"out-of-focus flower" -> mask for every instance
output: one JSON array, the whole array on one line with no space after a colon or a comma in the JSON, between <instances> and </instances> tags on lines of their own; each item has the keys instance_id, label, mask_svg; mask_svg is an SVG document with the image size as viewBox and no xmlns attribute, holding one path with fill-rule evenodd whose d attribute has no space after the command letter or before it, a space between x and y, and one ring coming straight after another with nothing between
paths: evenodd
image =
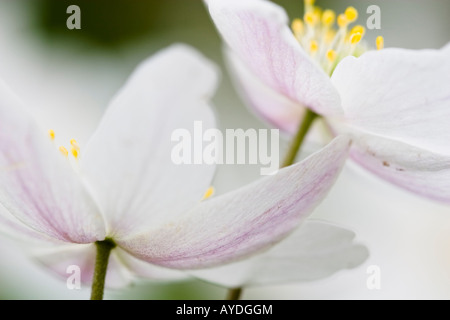
<instances>
[{"instance_id":1,"label":"out-of-focus flower","mask_svg":"<svg viewBox=\"0 0 450 320\"><path fill-rule=\"evenodd\" d=\"M65 276L67 265L77 265L82 269L82 281L91 281L95 255L95 243L106 239L117 245L112 254L107 282L113 287L129 281L130 271L153 278L178 278L183 274L176 271L213 267L240 260L269 248L287 236L304 220L324 197L336 178L348 154L349 138L339 137L323 149L300 163L281 170L276 174L219 197L201 201L213 178L215 167L211 165L177 165L172 160L171 134L177 128L192 128L193 121L202 121L204 129L214 127L215 119L208 102L216 87L217 76L215 67L192 49L178 45L162 51L142 64L113 100L99 126L84 149L74 140L70 141L71 148L56 147L54 142L57 134L51 130L46 137L26 112L18 100L2 82L0 86L0 202L2 206L0 220L9 232L40 243L50 243L39 260Z\"/></svg>"},{"instance_id":2,"label":"out-of-focus flower","mask_svg":"<svg viewBox=\"0 0 450 320\"><path fill-rule=\"evenodd\" d=\"M267 251L263 253L238 262L219 267L191 272L193 276L230 288L237 288L297 282L306 282L325 278L340 270L353 268L358 266L366 260L369 254L366 247L353 241L355 236L353 232L324 221L308 219L288 237Z\"/></svg>"},{"instance_id":3,"label":"out-of-focus flower","mask_svg":"<svg viewBox=\"0 0 450 320\"><path fill-rule=\"evenodd\" d=\"M392 183L423 196L450 204L450 87L450 46L437 50L426 50L384 49L383 37L377 37L377 51L367 51L367 47L360 42L366 30L361 26L348 27L357 17L357 11L351 7L337 17L331 9L323 11L313 5L314 1L306 1L306 9L303 21L299 19L293 21L291 31L287 25L288 19L283 9L269 1L261 0L207 0L210 13L227 46L227 57L240 89L251 107L268 122L291 134L295 132L306 108L323 117L334 135L345 132L351 134L353 142L349 156L361 166ZM339 27L336 31L333 27L335 20Z\"/></svg>"}]
</instances>

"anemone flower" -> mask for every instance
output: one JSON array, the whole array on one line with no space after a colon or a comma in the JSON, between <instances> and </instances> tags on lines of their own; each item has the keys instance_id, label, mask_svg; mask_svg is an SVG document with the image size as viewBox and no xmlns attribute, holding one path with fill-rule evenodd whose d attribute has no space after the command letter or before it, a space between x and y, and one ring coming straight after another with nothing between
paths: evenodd
<instances>
[{"instance_id":1,"label":"anemone flower","mask_svg":"<svg viewBox=\"0 0 450 320\"><path fill-rule=\"evenodd\" d=\"M47 255L41 257L41 261L58 272L65 273L68 263L79 266L84 280L94 280L92 299L102 298L104 281L109 261L109 278L123 279L125 274L123 267L154 278L179 277L178 271L214 267L241 260L269 248L290 234L311 212L324 197L336 178L347 156L349 145L349 138L340 137L302 162L227 194L203 201L202 197L211 184L215 169L214 165L176 165L171 158L171 134L175 129L184 128L191 131L194 121L202 121L204 129L214 127L215 118L208 102L216 87L217 76L215 67L192 49L178 44L163 51L141 64L126 84L113 99L98 128L84 148L72 139L69 148L55 146L57 133L51 130L44 133L27 113L19 101L2 82L0 86L0 196L2 229L35 241L49 243Z\"/></svg>"},{"instance_id":2,"label":"anemone flower","mask_svg":"<svg viewBox=\"0 0 450 320\"><path fill-rule=\"evenodd\" d=\"M370 51L361 40L365 32L364 26L349 27L357 19L358 13L352 6L338 16L331 10L322 10L314 6L314 1L305 1L306 8L303 20L295 19L289 29L287 15L281 7L266 0L208 0L209 11L215 24L227 45L226 54L232 72L245 99L255 112L268 122L289 134L294 134L302 117L322 117L326 122L332 135L349 133L353 142L350 152L350 158L369 171L394 184L417 194L450 204L450 89L450 46L437 50L410 50L394 48L384 49L384 41L381 36L376 39L377 50ZM338 28L333 27L336 20Z\"/></svg>"}]
</instances>

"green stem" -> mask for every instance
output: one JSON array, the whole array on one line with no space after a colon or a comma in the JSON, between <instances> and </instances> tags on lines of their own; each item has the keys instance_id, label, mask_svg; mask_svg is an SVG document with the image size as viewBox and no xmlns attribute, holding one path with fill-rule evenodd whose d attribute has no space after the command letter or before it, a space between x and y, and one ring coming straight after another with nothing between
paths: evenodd
<instances>
[{"instance_id":1,"label":"green stem","mask_svg":"<svg viewBox=\"0 0 450 320\"><path fill-rule=\"evenodd\" d=\"M239 300L242 293L243 288L232 288L234 289L229 289L227 295L226 300Z\"/></svg>"},{"instance_id":2,"label":"green stem","mask_svg":"<svg viewBox=\"0 0 450 320\"><path fill-rule=\"evenodd\" d=\"M307 109L296 134L292 141L287 154L281 166L283 168L289 166L293 164L298 153L310 128L314 121L318 116L317 114L309 109Z\"/></svg>"},{"instance_id":3,"label":"green stem","mask_svg":"<svg viewBox=\"0 0 450 320\"><path fill-rule=\"evenodd\" d=\"M306 109L304 116L299 126L296 134L292 141L287 154L280 168L284 168L293 164L297 155L299 152L306 136L310 129L315 119L319 117L317 114L309 109ZM234 288L228 290L227 296L226 300L239 300L240 297L243 291L243 288Z\"/></svg>"},{"instance_id":4,"label":"green stem","mask_svg":"<svg viewBox=\"0 0 450 320\"><path fill-rule=\"evenodd\" d=\"M103 241L98 241L95 243L97 248L97 253L93 278L91 296L91 300L103 300L104 289L105 285L105 281L109 259L110 254L112 249L113 249L117 246L112 239L107 238Z\"/></svg>"}]
</instances>

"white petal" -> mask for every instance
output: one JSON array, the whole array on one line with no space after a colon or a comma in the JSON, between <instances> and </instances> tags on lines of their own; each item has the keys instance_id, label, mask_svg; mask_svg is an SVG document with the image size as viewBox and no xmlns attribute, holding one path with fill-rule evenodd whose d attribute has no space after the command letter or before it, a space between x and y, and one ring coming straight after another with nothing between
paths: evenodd
<instances>
[{"instance_id":1,"label":"white petal","mask_svg":"<svg viewBox=\"0 0 450 320\"><path fill-rule=\"evenodd\" d=\"M175 129L186 128L194 139L193 129L195 121L202 121L203 131L214 126L214 117L208 101L215 89L217 82L217 75L215 67L197 52L185 46L177 45L162 51L140 65L110 105L98 129L88 144L82 158L82 170L109 224L110 234L116 237L133 232L143 227L155 226L162 220L175 216L185 211L199 201L210 185L215 169L213 165L176 165L171 158L172 149L177 143L170 140Z\"/></svg>"},{"instance_id":2,"label":"white petal","mask_svg":"<svg viewBox=\"0 0 450 320\"><path fill-rule=\"evenodd\" d=\"M253 74L260 79L263 83L288 99L310 108L320 114L327 115L341 113L339 97L328 76L317 64L313 62L294 37L287 25L288 19L284 10L271 2L262 0L209 0L208 4L211 15L219 31L229 47L233 50ZM265 106L259 106L261 110Z\"/></svg>"},{"instance_id":3,"label":"white petal","mask_svg":"<svg viewBox=\"0 0 450 320\"><path fill-rule=\"evenodd\" d=\"M444 156L400 142L372 135L358 133L355 137L351 152L352 159L370 171L392 183L415 193L432 199L450 204L450 156Z\"/></svg>"},{"instance_id":4,"label":"white petal","mask_svg":"<svg viewBox=\"0 0 450 320\"><path fill-rule=\"evenodd\" d=\"M347 156L349 141L346 137L339 137L326 147L298 164L282 169L275 175L261 179L249 185L222 196L204 201L184 216L160 228L151 229L144 233L116 241L122 248L141 259L159 265L179 269L193 269L220 265L250 256L270 247L285 237L308 216L319 202L323 199L334 182Z\"/></svg>"},{"instance_id":5,"label":"white petal","mask_svg":"<svg viewBox=\"0 0 450 320\"><path fill-rule=\"evenodd\" d=\"M237 55L230 50L226 50L225 55L230 70L236 84L236 89L251 108L258 115L264 120L276 127L293 135L298 128L299 123L303 116L305 109L297 102L291 100L286 96L279 93L272 88L263 83L260 79L253 74L237 56Z\"/></svg>"},{"instance_id":6,"label":"white petal","mask_svg":"<svg viewBox=\"0 0 450 320\"><path fill-rule=\"evenodd\" d=\"M46 131L38 129L32 119L24 110L21 104L1 80L0 82L0 203L14 216L28 226L37 231L59 240L78 243L88 243L104 238L105 232L102 219L74 171L65 157L61 155L56 146L52 145L50 138L45 137Z\"/></svg>"},{"instance_id":7,"label":"white petal","mask_svg":"<svg viewBox=\"0 0 450 320\"><path fill-rule=\"evenodd\" d=\"M92 285L92 280L94 272L96 255L96 248L95 244L90 244L86 245L68 245L44 249L34 249L33 258L59 276L69 284L74 285L79 274L82 285L89 287ZM117 254L117 247L111 253L109 260L105 284L106 288L121 288L131 283L134 278L132 274L125 266Z\"/></svg>"},{"instance_id":8,"label":"white petal","mask_svg":"<svg viewBox=\"0 0 450 320\"><path fill-rule=\"evenodd\" d=\"M384 49L379 51L367 53L358 58L346 58L339 64L334 73L332 79L341 96L346 124L355 130L361 131L401 142L426 150L450 156L450 86L450 59L444 51L436 50L428 50L416 51L400 49Z\"/></svg>"},{"instance_id":9,"label":"white petal","mask_svg":"<svg viewBox=\"0 0 450 320\"><path fill-rule=\"evenodd\" d=\"M446 44L442 49L448 56L450 53L450 42Z\"/></svg>"},{"instance_id":10,"label":"white petal","mask_svg":"<svg viewBox=\"0 0 450 320\"><path fill-rule=\"evenodd\" d=\"M136 276L150 280L155 281L171 281L179 281L191 278L186 272L170 269L158 266L138 259L128 253L120 248L115 248L115 252L118 258L125 267Z\"/></svg>"},{"instance_id":11,"label":"white petal","mask_svg":"<svg viewBox=\"0 0 450 320\"><path fill-rule=\"evenodd\" d=\"M194 271L190 273L201 279L231 288L276 284L301 281L310 281L325 278L343 269L348 269L356 267L363 263L368 258L368 251L366 247L354 242L355 234L351 231L322 221L308 220L287 238L266 252L246 260L221 267Z\"/></svg>"},{"instance_id":12,"label":"white petal","mask_svg":"<svg viewBox=\"0 0 450 320\"><path fill-rule=\"evenodd\" d=\"M35 243L39 242L39 244L46 245L62 244L61 241L54 239L43 233L37 231L31 228L24 224L12 215L0 204L0 233L14 239L18 241L22 241L25 243Z\"/></svg>"}]
</instances>

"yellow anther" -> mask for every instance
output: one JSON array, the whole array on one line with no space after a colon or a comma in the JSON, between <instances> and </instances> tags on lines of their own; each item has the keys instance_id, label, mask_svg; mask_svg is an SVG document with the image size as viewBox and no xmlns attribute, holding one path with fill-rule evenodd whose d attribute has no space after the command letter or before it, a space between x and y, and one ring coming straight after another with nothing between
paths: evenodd
<instances>
[{"instance_id":1,"label":"yellow anther","mask_svg":"<svg viewBox=\"0 0 450 320\"><path fill-rule=\"evenodd\" d=\"M358 17L358 11L353 7L348 7L345 11L345 16L349 23L356 21Z\"/></svg>"},{"instance_id":2,"label":"yellow anther","mask_svg":"<svg viewBox=\"0 0 450 320\"><path fill-rule=\"evenodd\" d=\"M331 63L335 61L337 57L337 54L335 50L330 49L330 50L327 51L326 56L329 62L331 62Z\"/></svg>"},{"instance_id":3,"label":"yellow anther","mask_svg":"<svg viewBox=\"0 0 450 320\"><path fill-rule=\"evenodd\" d=\"M298 19L294 19L291 25L291 27L295 35L299 35L303 33L304 29L304 25L301 19L297 18Z\"/></svg>"},{"instance_id":4,"label":"yellow anther","mask_svg":"<svg viewBox=\"0 0 450 320\"><path fill-rule=\"evenodd\" d=\"M308 6L313 6L315 4L315 0L304 0L305 5Z\"/></svg>"},{"instance_id":5,"label":"yellow anther","mask_svg":"<svg viewBox=\"0 0 450 320\"><path fill-rule=\"evenodd\" d=\"M365 33L365 29L364 27L360 25L357 25L353 27L350 32L351 35L358 33L360 33L362 35L366 34Z\"/></svg>"},{"instance_id":6,"label":"yellow anther","mask_svg":"<svg viewBox=\"0 0 450 320\"><path fill-rule=\"evenodd\" d=\"M321 17L322 17L323 11L320 7L315 6L314 8L313 6L313 13L315 14L317 21L320 21Z\"/></svg>"},{"instance_id":7,"label":"yellow anther","mask_svg":"<svg viewBox=\"0 0 450 320\"><path fill-rule=\"evenodd\" d=\"M78 151L80 150L80 149L79 145L75 139L71 139L70 142L71 146Z\"/></svg>"},{"instance_id":8,"label":"yellow anther","mask_svg":"<svg viewBox=\"0 0 450 320\"><path fill-rule=\"evenodd\" d=\"M354 45L360 42L362 38L362 34L360 33L355 33L351 35L350 39L350 43Z\"/></svg>"},{"instance_id":9,"label":"yellow anther","mask_svg":"<svg viewBox=\"0 0 450 320\"><path fill-rule=\"evenodd\" d=\"M376 39L376 44L377 50L380 50L384 48L384 38L382 36L378 36Z\"/></svg>"},{"instance_id":10,"label":"yellow anther","mask_svg":"<svg viewBox=\"0 0 450 320\"><path fill-rule=\"evenodd\" d=\"M310 43L310 52L314 54L315 53L318 51L319 47L318 42L315 40L311 40Z\"/></svg>"},{"instance_id":11,"label":"yellow anther","mask_svg":"<svg viewBox=\"0 0 450 320\"><path fill-rule=\"evenodd\" d=\"M337 23L340 28L343 28L347 26L349 22L348 21L345 15L346 14L339 14L337 19Z\"/></svg>"},{"instance_id":12,"label":"yellow anther","mask_svg":"<svg viewBox=\"0 0 450 320\"><path fill-rule=\"evenodd\" d=\"M59 150L63 156L64 155L66 157L68 156L68 152L66 148L62 146L61 147L60 145Z\"/></svg>"},{"instance_id":13,"label":"yellow anther","mask_svg":"<svg viewBox=\"0 0 450 320\"><path fill-rule=\"evenodd\" d=\"M322 22L325 26L329 27L330 26L335 22L336 16L335 12L332 10L328 10L330 9L326 10L325 10L322 15Z\"/></svg>"},{"instance_id":14,"label":"yellow anther","mask_svg":"<svg viewBox=\"0 0 450 320\"><path fill-rule=\"evenodd\" d=\"M54 130L50 130L52 129L48 130L48 134L52 141L53 140L55 139L55 134Z\"/></svg>"},{"instance_id":15,"label":"yellow anther","mask_svg":"<svg viewBox=\"0 0 450 320\"><path fill-rule=\"evenodd\" d=\"M79 151L78 153L79 149L78 149L73 146L71 148L71 152L74 158L77 159L78 157Z\"/></svg>"},{"instance_id":16,"label":"yellow anther","mask_svg":"<svg viewBox=\"0 0 450 320\"><path fill-rule=\"evenodd\" d=\"M203 200L205 200L209 198L213 195L215 191L214 187L210 186L212 187L209 187L207 191L205 193L202 199Z\"/></svg>"},{"instance_id":17,"label":"yellow anther","mask_svg":"<svg viewBox=\"0 0 450 320\"><path fill-rule=\"evenodd\" d=\"M317 15L313 12L306 12L304 16L304 20L306 24L313 27L317 22Z\"/></svg>"}]
</instances>

